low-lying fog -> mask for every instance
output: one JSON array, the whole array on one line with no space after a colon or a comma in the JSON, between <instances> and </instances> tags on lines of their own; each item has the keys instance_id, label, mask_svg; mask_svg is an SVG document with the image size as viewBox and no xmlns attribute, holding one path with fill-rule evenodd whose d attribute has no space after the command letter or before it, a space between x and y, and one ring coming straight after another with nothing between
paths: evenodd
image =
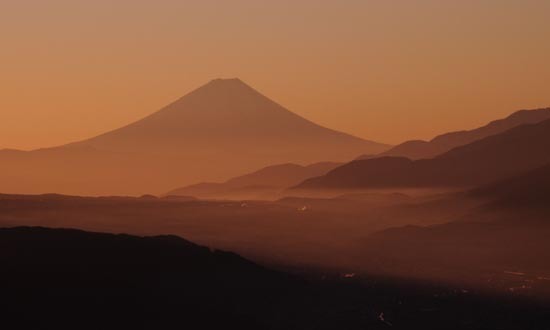
<instances>
[{"instance_id":1,"label":"low-lying fog","mask_svg":"<svg viewBox=\"0 0 550 330\"><path fill-rule=\"evenodd\" d=\"M374 273L452 281L461 281L485 286L491 281L497 282L511 274L529 272L525 277L536 277L536 281L529 282L532 287L550 276L544 272L545 265L539 260L514 260L510 258L526 259L519 253L511 253L509 258L501 256L510 252L494 253L498 248L530 242L529 249L540 243L537 238L550 233L549 226L537 226L539 235L534 236L527 226L523 226L523 235L510 225L499 225L495 234L489 234L484 226L502 218L504 224L511 223L501 211L488 209L484 200L472 197L466 193L433 191L382 191L343 193L336 198L286 197L276 201L205 201L174 197L158 198L149 195L139 198L112 197L88 198L53 195L33 196L16 196L4 195L0 197L0 226L19 226L23 225L78 228L84 230L145 235L173 234L212 248L229 250L266 265L298 270L303 269L320 268L345 274ZM417 227L449 223L462 229L448 231L446 225L430 227L427 234ZM439 237L446 242L433 241ZM495 238L485 242L487 236Z\"/></svg>"}]
</instances>

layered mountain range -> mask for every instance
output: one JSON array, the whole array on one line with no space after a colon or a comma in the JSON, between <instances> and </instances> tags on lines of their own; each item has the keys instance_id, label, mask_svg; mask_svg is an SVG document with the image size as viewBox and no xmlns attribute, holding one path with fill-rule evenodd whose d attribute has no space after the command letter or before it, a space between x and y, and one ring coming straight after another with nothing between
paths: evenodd
<instances>
[{"instance_id":1,"label":"layered mountain range","mask_svg":"<svg viewBox=\"0 0 550 330\"><path fill-rule=\"evenodd\" d=\"M532 110L521 110L514 113L505 118L493 121L484 126L474 129L446 133L438 136L429 141L417 140L412 140L404 142L386 151L376 155L366 154L357 158L364 159L376 158L385 156L400 157L405 157L413 160L431 158L449 151L454 148L471 143L489 136L499 134L507 130L521 125L537 123L545 120L550 119L550 108L544 108Z\"/></svg>"},{"instance_id":2,"label":"layered mountain range","mask_svg":"<svg viewBox=\"0 0 550 330\"><path fill-rule=\"evenodd\" d=\"M245 199L252 199L265 198L270 199L278 197L280 192L289 187L300 183L309 178L322 175L343 164L332 162L321 162L303 166L291 163L269 166L256 171L232 178L222 183L212 183L206 182L175 189L167 193L167 195L184 196L190 196L202 198Z\"/></svg>"},{"instance_id":3,"label":"layered mountain range","mask_svg":"<svg viewBox=\"0 0 550 330\"><path fill-rule=\"evenodd\" d=\"M403 157L383 157L353 161L337 168L320 177L308 179L296 187L303 189L358 189L381 188L402 188L471 187L496 181L522 173L550 163L550 120L544 120L537 123L520 125L498 134L492 135L465 145L460 146L433 158L413 160Z\"/></svg>"}]
</instances>

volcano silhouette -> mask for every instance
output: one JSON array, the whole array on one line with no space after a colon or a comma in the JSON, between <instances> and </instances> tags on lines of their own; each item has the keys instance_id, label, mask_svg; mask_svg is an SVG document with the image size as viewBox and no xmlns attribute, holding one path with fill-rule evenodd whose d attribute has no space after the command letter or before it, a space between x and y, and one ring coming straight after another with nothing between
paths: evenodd
<instances>
[{"instance_id":1,"label":"volcano silhouette","mask_svg":"<svg viewBox=\"0 0 550 330\"><path fill-rule=\"evenodd\" d=\"M157 112L143 119L124 127L75 144L84 145L103 150L129 152L140 152L144 151L180 153L184 150L196 153L218 155L228 148L238 153L252 153L251 158L265 158L270 163L280 157L296 161L315 161L328 159L341 160L349 160L355 150L382 150L387 149L385 145L364 140L339 132L322 127L295 114L269 99L238 79L216 79L188 94Z\"/></svg>"},{"instance_id":2,"label":"volcano silhouette","mask_svg":"<svg viewBox=\"0 0 550 330\"><path fill-rule=\"evenodd\" d=\"M27 152L5 151L0 153L0 178L4 184L1 191L16 193L35 193L54 192L76 194L135 194L164 192L177 184L183 184L206 180L221 180L272 164L289 162L308 163L323 161L344 161L352 159L359 153L377 153L388 149L386 145L365 140L320 126L293 113L269 99L238 79L216 79L197 89L149 116L126 126L89 139L58 147Z\"/></svg>"}]
</instances>

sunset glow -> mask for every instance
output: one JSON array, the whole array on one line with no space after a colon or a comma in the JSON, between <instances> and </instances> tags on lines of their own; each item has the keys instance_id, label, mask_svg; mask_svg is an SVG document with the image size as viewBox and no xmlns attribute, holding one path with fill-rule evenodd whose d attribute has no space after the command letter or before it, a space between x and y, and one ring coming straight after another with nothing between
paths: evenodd
<instances>
[{"instance_id":1,"label":"sunset glow","mask_svg":"<svg viewBox=\"0 0 550 330\"><path fill-rule=\"evenodd\" d=\"M537 0L494 0L472 1L431 0L409 1L346 0L340 1L287 0L275 1L238 0L234 1L196 0L177 1L4 0L0 12L1 70L0 89L0 148L30 149L63 144L93 136L148 115L193 89L215 78L239 77L294 112L320 124L367 139L394 144L410 139L429 139L444 132L474 127L517 110L543 107L550 104L548 92L550 45L548 41L550 2Z\"/></svg>"}]
</instances>

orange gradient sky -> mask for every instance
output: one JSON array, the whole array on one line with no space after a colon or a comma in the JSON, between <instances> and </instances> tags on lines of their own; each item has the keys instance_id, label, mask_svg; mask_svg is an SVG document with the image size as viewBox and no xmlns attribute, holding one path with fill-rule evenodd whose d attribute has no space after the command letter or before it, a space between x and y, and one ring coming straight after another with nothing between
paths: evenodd
<instances>
[{"instance_id":1,"label":"orange gradient sky","mask_svg":"<svg viewBox=\"0 0 550 330\"><path fill-rule=\"evenodd\" d=\"M193 89L216 77L238 77L292 111L320 124L365 138L395 144L407 139L426 139L447 131L475 127L520 109L550 106L550 1L544 0L378 0L293 0L219 0L116 0L2 0L0 12L0 148L28 149L56 145L92 136L126 124L153 112Z\"/></svg>"}]
</instances>

